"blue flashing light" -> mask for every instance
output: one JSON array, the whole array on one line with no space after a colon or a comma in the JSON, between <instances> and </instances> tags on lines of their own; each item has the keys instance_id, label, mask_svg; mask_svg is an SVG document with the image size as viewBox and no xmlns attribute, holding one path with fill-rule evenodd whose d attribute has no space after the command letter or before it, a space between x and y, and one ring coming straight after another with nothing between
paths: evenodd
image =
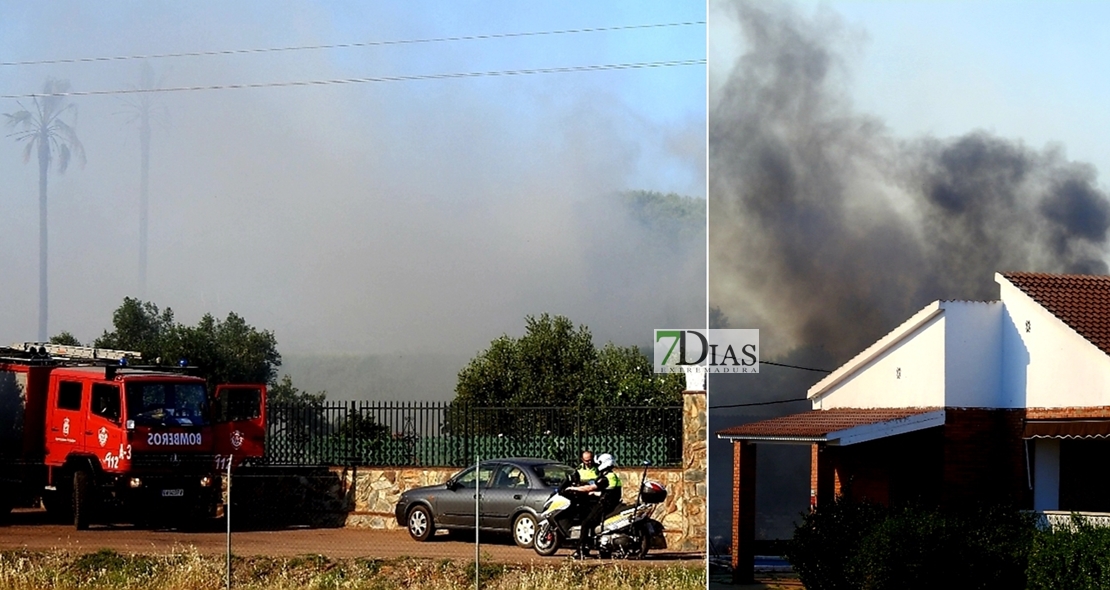
<instances>
[{"instance_id":1,"label":"blue flashing light","mask_svg":"<svg viewBox=\"0 0 1110 590\"><path fill-rule=\"evenodd\" d=\"M118 365L122 367L126 367L128 365L128 361L127 357L121 357L118 362Z\"/></svg>"},{"instance_id":2,"label":"blue flashing light","mask_svg":"<svg viewBox=\"0 0 1110 590\"><path fill-rule=\"evenodd\" d=\"M188 366L188 363L187 359L183 358L179 360L178 365L183 368Z\"/></svg>"}]
</instances>

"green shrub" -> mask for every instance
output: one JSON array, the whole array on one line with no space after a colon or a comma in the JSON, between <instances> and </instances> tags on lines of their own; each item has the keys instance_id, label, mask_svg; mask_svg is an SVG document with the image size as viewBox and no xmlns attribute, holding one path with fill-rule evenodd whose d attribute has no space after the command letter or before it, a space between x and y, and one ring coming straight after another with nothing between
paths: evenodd
<instances>
[{"instance_id":1,"label":"green shrub","mask_svg":"<svg viewBox=\"0 0 1110 590\"><path fill-rule=\"evenodd\" d=\"M785 556L789 560L804 586L809 590L852 590L858 587L848 569L863 539L885 516L885 509L877 505L854 503L839 500L814 512L803 515L803 521L795 531Z\"/></svg>"},{"instance_id":2,"label":"green shrub","mask_svg":"<svg viewBox=\"0 0 1110 590\"><path fill-rule=\"evenodd\" d=\"M1024 588L1026 564L1035 529L1035 518L1015 509L996 507L949 513L913 506L905 506L892 509L874 505L838 501L804 517L786 554L807 588L814 590L858 589L863 590L962 588L981 590Z\"/></svg>"},{"instance_id":3,"label":"green shrub","mask_svg":"<svg viewBox=\"0 0 1110 590\"><path fill-rule=\"evenodd\" d=\"M1028 572L1028 589L1033 590L1053 590L1063 588L1070 590L1082 590L1110 588L1110 528L1096 527L1079 515L1072 515L1072 527L1059 527L1053 530L1041 530L1035 535L1029 559Z\"/></svg>"}]
</instances>

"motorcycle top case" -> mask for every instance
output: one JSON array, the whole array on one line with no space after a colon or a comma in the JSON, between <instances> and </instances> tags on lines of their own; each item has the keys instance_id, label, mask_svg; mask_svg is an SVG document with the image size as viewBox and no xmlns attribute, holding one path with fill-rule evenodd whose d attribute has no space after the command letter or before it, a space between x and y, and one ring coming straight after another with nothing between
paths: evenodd
<instances>
[{"instance_id":1,"label":"motorcycle top case","mask_svg":"<svg viewBox=\"0 0 1110 590\"><path fill-rule=\"evenodd\" d=\"M656 481L649 480L645 481L641 489L641 497L643 502L656 504L664 501L667 496L667 491L664 485Z\"/></svg>"}]
</instances>

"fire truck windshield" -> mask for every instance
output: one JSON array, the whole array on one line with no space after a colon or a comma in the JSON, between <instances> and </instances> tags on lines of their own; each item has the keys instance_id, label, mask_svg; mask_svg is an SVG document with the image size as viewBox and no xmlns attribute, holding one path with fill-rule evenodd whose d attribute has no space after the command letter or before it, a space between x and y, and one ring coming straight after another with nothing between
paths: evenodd
<instances>
[{"instance_id":1,"label":"fire truck windshield","mask_svg":"<svg viewBox=\"0 0 1110 590\"><path fill-rule=\"evenodd\" d=\"M138 425L198 426L208 424L207 411L208 413L206 387L201 383L141 381L133 381L126 384L127 416Z\"/></svg>"}]
</instances>

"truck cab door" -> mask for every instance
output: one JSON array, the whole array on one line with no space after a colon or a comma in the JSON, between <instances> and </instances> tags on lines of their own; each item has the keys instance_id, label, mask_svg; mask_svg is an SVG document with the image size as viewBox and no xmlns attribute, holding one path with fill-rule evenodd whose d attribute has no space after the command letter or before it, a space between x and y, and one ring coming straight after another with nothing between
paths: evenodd
<instances>
[{"instance_id":1,"label":"truck cab door","mask_svg":"<svg viewBox=\"0 0 1110 590\"><path fill-rule=\"evenodd\" d=\"M236 464L247 458L260 458L264 455L266 394L266 386L258 384L226 384L217 386L213 407L214 412L213 427L215 442L214 452L219 455L232 455Z\"/></svg>"},{"instance_id":2,"label":"truck cab door","mask_svg":"<svg viewBox=\"0 0 1110 590\"><path fill-rule=\"evenodd\" d=\"M102 467L105 471L116 472L126 467L131 454L130 445L126 439L125 432L121 426L122 402L120 386L114 383L92 382L89 413L85 417L84 442L85 450L99 458Z\"/></svg>"},{"instance_id":3,"label":"truck cab door","mask_svg":"<svg viewBox=\"0 0 1110 590\"><path fill-rule=\"evenodd\" d=\"M64 464L69 454L83 451L85 439L86 415L89 405L89 394L83 382L76 380L51 379L48 400L47 413L46 464L57 466Z\"/></svg>"}]
</instances>

